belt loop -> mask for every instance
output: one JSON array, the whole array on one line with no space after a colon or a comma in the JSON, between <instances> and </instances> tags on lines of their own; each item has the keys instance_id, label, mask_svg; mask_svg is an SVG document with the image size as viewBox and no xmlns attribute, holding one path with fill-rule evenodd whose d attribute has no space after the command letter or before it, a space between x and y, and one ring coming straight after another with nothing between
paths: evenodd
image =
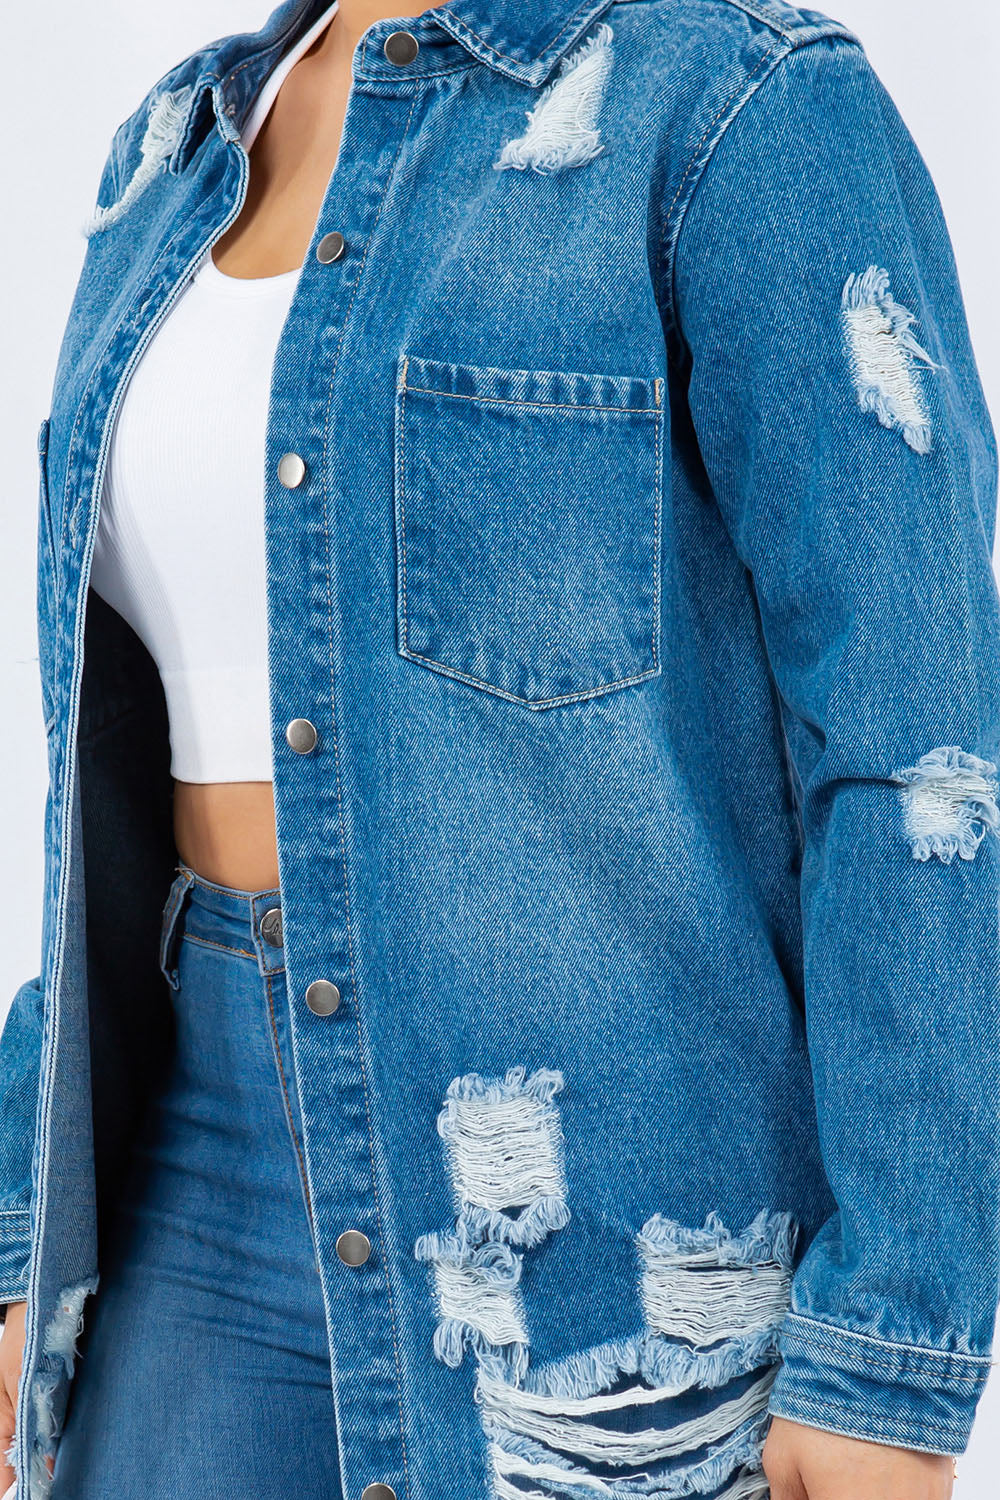
<instances>
[{"instance_id":1,"label":"belt loop","mask_svg":"<svg viewBox=\"0 0 1000 1500\"><path fill-rule=\"evenodd\" d=\"M162 973L173 990L179 989L179 978L175 960L176 956L178 921L186 895L195 878L194 872L184 865L179 865L164 906L161 927L159 951L159 962Z\"/></svg>"}]
</instances>

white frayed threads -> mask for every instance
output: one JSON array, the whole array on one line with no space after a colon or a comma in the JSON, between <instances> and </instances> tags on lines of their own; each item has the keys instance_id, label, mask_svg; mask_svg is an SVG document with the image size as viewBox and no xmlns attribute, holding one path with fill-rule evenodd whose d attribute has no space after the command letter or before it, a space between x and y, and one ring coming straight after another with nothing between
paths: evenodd
<instances>
[{"instance_id":1,"label":"white frayed threads","mask_svg":"<svg viewBox=\"0 0 1000 1500\"><path fill-rule=\"evenodd\" d=\"M928 454L931 446L930 420L918 376L918 363L933 369L939 368L911 333L916 316L892 297L888 270L872 265L862 276L849 275L842 294L843 316L856 389L862 411L875 414L885 428L899 431L909 446L920 455Z\"/></svg>"},{"instance_id":2,"label":"white frayed threads","mask_svg":"<svg viewBox=\"0 0 1000 1500\"><path fill-rule=\"evenodd\" d=\"M509 1246L493 1243L477 1244L461 1229L452 1234L428 1233L416 1241L415 1256L433 1267L439 1321L434 1338L434 1354L447 1365L457 1369L468 1346L483 1354L493 1348L506 1348L520 1371L523 1365L521 1352L529 1342L520 1290L521 1258Z\"/></svg>"},{"instance_id":3,"label":"white frayed threads","mask_svg":"<svg viewBox=\"0 0 1000 1500\"><path fill-rule=\"evenodd\" d=\"M151 183L180 141L193 93L189 85L172 92L165 92L150 102L148 122L140 148L141 159L131 178L116 202L106 207L98 206L83 227L83 234L88 237L105 230L120 220Z\"/></svg>"},{"instance_id":4,"label":"white frayed threads","mask_svg":"<svg viewBox=\"0 0 1000 1500\"><path fill-rule=\"evenodd\" d=\"M487 1079L476 1073L455 1078L450 1084L436 1124L445 1144L456 1204L455 1228L447 1233L430 1232L417 1239L414 1255L432 1267L439 1320L434 1337L435 1355L450 1367L459 1365L468 1347L481 1359L502 1350L505 1372L518 1381L526 1374L529 1339L519 1286L523 1257L510 1247L533 1248L570 1219L562 1157L562 1131L553 1097L563 1086L562 1074L543 1068L530 1075L523 1066L511 1068L503 1078Z\"/></svg>"},{"instance_id":5,"label":"white frayed threads","mask_svg":"<svg viewBox=\"0 0 1000 1500\"><path fill-rule=\"evenodd\" d=\"M494 1493L498 1500L548 1500L571 1495L577 1500L605 1497L609 1500L673 1500L715 1492L739 1470L739 1480L726 1493L725 1500L745 1500L754 1490L747 1485L748 1471L757 1470L757 1489L761 1490L760 1458L768 1422L757 1392L753 1401L745 1404L755 1406L758 1412L720 1443L712 1446L704 1457L677 1467L604 1477L572 1461L565 1454L493 1422L486 1423ZM743 1403L738 1400L727 1404L729 1419L736 1417ZM522 1483L533 1483L534 1489L524 1490ZM689 1436L699 1436L690 1423Z\"/></svg>"},{"instance_id":6,"label":"white frayed threads","mask_svg":"<svg viewBox=\"0 0 1000 1500\"><path fill-rule=\"evenodd\" d=\"M939 747L924 755L915 765L896 772L892 779L903 787L904 826L914 859L924 861L936 856L947 865L956 857L972 861L987 832L1000 833L997 766L953 746Z\"/></svg>"},{"instance_id":7,"label":"white frayed threads","mask_svg":"<svg viewBox=\"0 0 1000 1500\"><path fill-rule=\"evenodd\" d=\"M612 63L612 28L603 22L593 36L565 59L555 79L542 93L534 110L527 112L528 125L523 135L505 145L494 165L497 170L530 168L542 175L584 165L594 159L603 149L597 124L605 85Z\"/></svg>"},{"instance_id":8,"label":"white frayed threads","mask_svg":"<svg viewBox=\"0 0 1000 1500\"><path fill-rule=\"evenodd\" d=\"M790 1216L761 1214L741 1236L733 1236L711 1215L704 1230L694 1232L658 1215L647 1221L637 1239L642 1262L641 1294L648 1327L669 1337L683 1339L696 1348L705 1348L724 1339L735 1339L779 1324L787 1311L790 1295L793 1234Z\"/></svg>"},{"instance_id":9,"label":"white frayed threads","mask_svg":"<svg viewBox=\"0 0 1000 1500\"><path fill-rule=\"evenodd\" d=\"M765 1411L777 1369L770 1369L735 1399L716 1405L700 1416L662 1428L656 1427L628 1431L522 1410L515 1412L508 1411L502 1392L480 1385L477 1390L486 1423L509 1429L521 1438L544 1444L585 1464L608 1466L638 1466L661 1463L722 1440Z\"/></svg>"},{"instance_id":10,"label":"white frayed threads","mask_svg":"<svg viewBox=\"0 0 1000 1500\"><path fill-rule=\"evenodd\" d=\"M528 1078L524 1067L511 1069L503 1080L485 1081L475 1074L456 1079L450 1084L437 1127L447 1146L449 1164L458 1203L490 1238L521 1242L532 1242L536 1236L526 1230L540 1212L545 1222L539 1225L542 1235L564 1218L567 1188L562 1159L562 1137L558 1111L551 1100L562 1087L561 1074L541 1069ZM523 1220L526 1233L524 1240L516 1230Z\"/></svg>"}]
</instances>

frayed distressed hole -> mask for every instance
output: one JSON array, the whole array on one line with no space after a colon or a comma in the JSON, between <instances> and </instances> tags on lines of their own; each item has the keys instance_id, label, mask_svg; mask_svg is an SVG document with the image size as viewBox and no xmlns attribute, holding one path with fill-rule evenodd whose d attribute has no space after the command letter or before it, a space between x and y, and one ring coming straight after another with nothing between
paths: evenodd
<instances>
[{"instance_id":1,"label":"frayed distressed hole","mask_svg":"<svg viewBox=\"0 0 1000 1500\"><path fill-rule=\"evenodd\" d=\"M863 275L849 275L842 294L842 315L857 396L862 411L874 414L883 427L900 432L908 445L918 454L927 455L931 447L931 432L929 416L918 373L920 363L931 369L939 368L912 333L916 315L892 297L888 270L872 265Z\"/></svg>"},{"instance_id":2,"label":"frayed distressed hole","mask_svg":"<svg viewBox=\"0 0 1000 1500\"><path fill-rule=\"evenodd\" d=\"M452 1368L459 1366L467 1348L483 1356L492 1349L513 1346L509 1351L517 1370L521 1369L521 1350L529 1342L519 1287L521 1260L507 1245L495 1244L475 1245L458 1232L453 1235L429 1234L420 1238L415 1247L415 1256L431 1265L434 1274L435 1296L439 1320L434 1339L435 1355Z\"/></svg>"},{"instance_id":3,"label":"frayed distressed hole","mask_svg":"<svg viewBox=\"0 0 1000 1500\"><path fill-rule=\"evenodd\" d=\"M704 1452L694 1460L661 1468L647 1464L639 1472L615 1473L609 1465L583 1467L572 1459L535 1440L486 1423L486 1430L494 1493L502 1500L527 1500L532 1494L550 1500L563 1496L601 1496L613 1500L678 1500L682 1497L712 1494L728 1483L733 1500L745 1500L746 1495L755 1493L749 1478L756 1472L758 1485L761 1489L760 1458L767 1425L766 1414L752 1416L721 1442L705 1446Z\"/></svg>"},{"instance_id":4,"label":"frayed distressed hole","mask_svg":"<svg viewBox=\"0 0 1000 1500\"><path fill-rule=\"evenodd\" d=\"M433 1351L446 1365L457 1366L468 1349L481 1360L500 1351L507 1376L520 1380L526 1375L529 1337L519 1287L522 1259L512 1247L531 1248L569 1221L559 1116L553 1100L564 1084L560 1074L552 1070L515 1067L502 1078L488 1079L472 1073L452 1080L436 1124L445 1146L457 1210L454 1231L424 1234L415 1244L414 1255L432 1267L438 1320Z\"/></svg>"},{"instance_id":5,"label":"frayed distressed hole","mask_svg":"<svg viewBox=\"0 0 1000 1500\"><path fill-rule=\"evenodd\" d=\"M637 1394L637 1402L654 1399L678 1396L694 1387L715 1391L747 1373L777 1361L778 1337L785 1309L772 1325L725 1341L710 1350L695 1349L650 1330L630 1339L616 1341L573 1353L555 1362L534 1367L526 1373L519 1390L510 1394L511 1405L551 1399L564 1413L584 1415L600 1409L607 1394L630 1386ZM483 1360L484 1377L507 1379L505 1370Z\"/></svg>"},{"instance_id":6,"label":"frayed distressed hole","mask_svg":"<svg viewBox=\"0 0 1000 1500\"><path fill-rule=\"evenodd\" d=\"M760 1215L739 1235L733 1235L711 1214L703 1230L692 1230L658 1215L647 1221L637 1238L642 1264L641 1295L647 1323L655 1331L701 1348L777 1325L786 1313L790 1295L794 1226L789 1214Z\"/></svg>"},{"instance_id":7,"label":"frayed distressed hole","mask_svg":"<svg viewBox=\"0 0 1000 1500\"><path fill-rule=\"evenodd\" d=\"M502 1500L594 1494L621 1500L679 1497L725 1490L732 1500L748 1500L767 1491L759 1469L770 1391L776 1374L779 1331L788 1306L797 1228L790 1214L762 1211L743 1231L734 1234L712 1213L701 1228L691 1228L657 1214L638 1233L642 1296L649 1326L640 1337L595 1347L512 1379L502 1363L489 1356L481 1358L476 1392L489 1442L495 1494Z\"/></svg>"},{"instance_id":8,"label":"frayed distressed hole","mask_svg":"<svg viewBox=\"0 0 1000 1500\"><path fill-rule=\"evenodd\" d=\"M150 185L180 142L193 96L193 87L187 85L175 91L167 91L150 101L147 126L140 146L140 161L117 201L107 206L97 206L83 227L83 234L88 237L107 229L120 220Z\"/></svg>"},{"instance_id":9,"label":"frayed distressed hole","mask_svg":"<svg viewBox=\"0 0 1000 1500\"><path fill-rule=\"evenodd\" d=\"M552 1100L562 1086L561 1075L545 1068L529 1076L524 1068L514 1068L501 1080L486 1080L475 1074L452 1081L438 1120L439 1132L446 1143L448 1162L459 1210L476 1236L532 1246L568 1221L567 1188L563 1165L563 1143L559 1113Z\"/></svg>"},{"instance_id":10,"label":"frayed distressed hole","mask_svg":"<svg viewBox=\"0 0 1000 1500\"><path fill-rule=\"evenodd\" d=\"M973 860L986 834L1000 832L1000 812L998 802L997 766L955 746L941 746L927 753L914 765L895 772L891 779L901 787L904 831L915 860L926 861L934 857L948 865L957 857L966 860Z\"/></svg>"},{"instance_id":11,"label":"frayed distressed hole","mask_svg":"<svg viewBox=\"0 0 1000 1500\"><path fill-rule=\"evenodd\" d=\"M594 35L564 60L556 77L541 94L534 109L527 112L527 128L521 136L505 145L494 165L497 170L530 168L539 174L550 174L568 168L583 166L594 159L603 149L598 122L605 87L612 63L612 27L601 22Z\"/></svg>"},{"instance_id":12,"label":"frayed distressed hole","mask_svg":"<svg viewBox=\"0 0 1000 1500\"><path fill-rule=\"evenodd\" d=\"M626 1387L586 1402L587 1417L553 1398L536 1397L514 1402L507 1386L480 1375L477 1393L486 1423L541 1444L591 1469L613 1469L662 1465L720 1443L748 1421L764 1413L776 1371L769 1367L764 1373L742 1378L720 1401L717 1394L691 1390L682 1398L673 1394Z\"/></svg>"}]
</instances>

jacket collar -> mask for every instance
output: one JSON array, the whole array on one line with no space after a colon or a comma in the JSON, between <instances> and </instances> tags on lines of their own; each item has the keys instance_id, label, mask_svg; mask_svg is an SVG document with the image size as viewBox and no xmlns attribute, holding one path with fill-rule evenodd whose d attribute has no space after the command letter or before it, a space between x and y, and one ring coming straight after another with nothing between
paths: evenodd
<instances>
[{"instance_id":1,"label":"jacket collar","mask_svg":"<svg viewBox=\"0 0 1000 1500\"><path fill-rule=\"evenodd\" d=\"M444 4L428 9L421 18L434 20L468 51L494 70L535 87L545 82L565 55L593 21L609 8L614 0L445 0ZM286 0L270 16L260 32L229 37L212 53L208 70L217 79L235 67L246 67L248 57L257 54L263 67L275 51L283 51L312 25L328 6L331 0Z\"/></svg>"},{"instance_id":2,"label":"jacket collar","mask_svg":"<svg viewBox=\"0 0 1000 1500\"><path fill-rule=\"evenodd\" d=\"M594 20L609 8L611 0L529 0L448 0L429 14L460 43L487 65L516 80L535 86L545 82L561 59Z\"/></svg>"},{"instance_id":3,"label":"jacket collar","mask_svg":"<svg viewBox=\"0 0 1000 1500\"><path fill-rule=\"evenodd\" d=\"M421 20L431 19L472 55L498 73L535 88L545 83L589 26L611 6L616 0L447 0L444 4L423 13ZM260 31L229 36L190 60L198 70L192 79L191 97L177 147L168 162L171 172L183 171L212 123L214 89L222 87L223 130L235 135L252 103L261 79L275 62L326 10L331 0L285 0L271 14Z\"/></svg>"}]
</instances>

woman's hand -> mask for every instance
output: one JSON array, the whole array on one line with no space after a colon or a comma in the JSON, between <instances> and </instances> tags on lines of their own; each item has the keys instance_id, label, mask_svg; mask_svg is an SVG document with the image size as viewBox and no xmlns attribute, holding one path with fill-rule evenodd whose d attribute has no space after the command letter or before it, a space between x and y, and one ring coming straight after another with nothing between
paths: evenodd
<instances>
[{"instance_id":1,"label":"woman's hand","mask_svg":"<svg viewBox=\"0 0 1000 1500\"><path fill-rule=\"evenodd\" d=\"M763 1455L763 1467L771 1489L771 1500L951 1500L954 1478L954 1462L952 1458L878 1444L820 1430L775 1416L772 1422Z\"/></svg>"},{"instance_id":2,"label":"woman's hand","mask_svg":"<svg viewBox=\"0 0 1000 1500\"><path fill-rule=\"evenodd\" d=\"M0 1495L13 1483L16 1476L4 1457L13 1439L19 1377L21 1368L25 1335L25 1301L8 1304L0 1342Z\"/></svg>"}]
</instances>

